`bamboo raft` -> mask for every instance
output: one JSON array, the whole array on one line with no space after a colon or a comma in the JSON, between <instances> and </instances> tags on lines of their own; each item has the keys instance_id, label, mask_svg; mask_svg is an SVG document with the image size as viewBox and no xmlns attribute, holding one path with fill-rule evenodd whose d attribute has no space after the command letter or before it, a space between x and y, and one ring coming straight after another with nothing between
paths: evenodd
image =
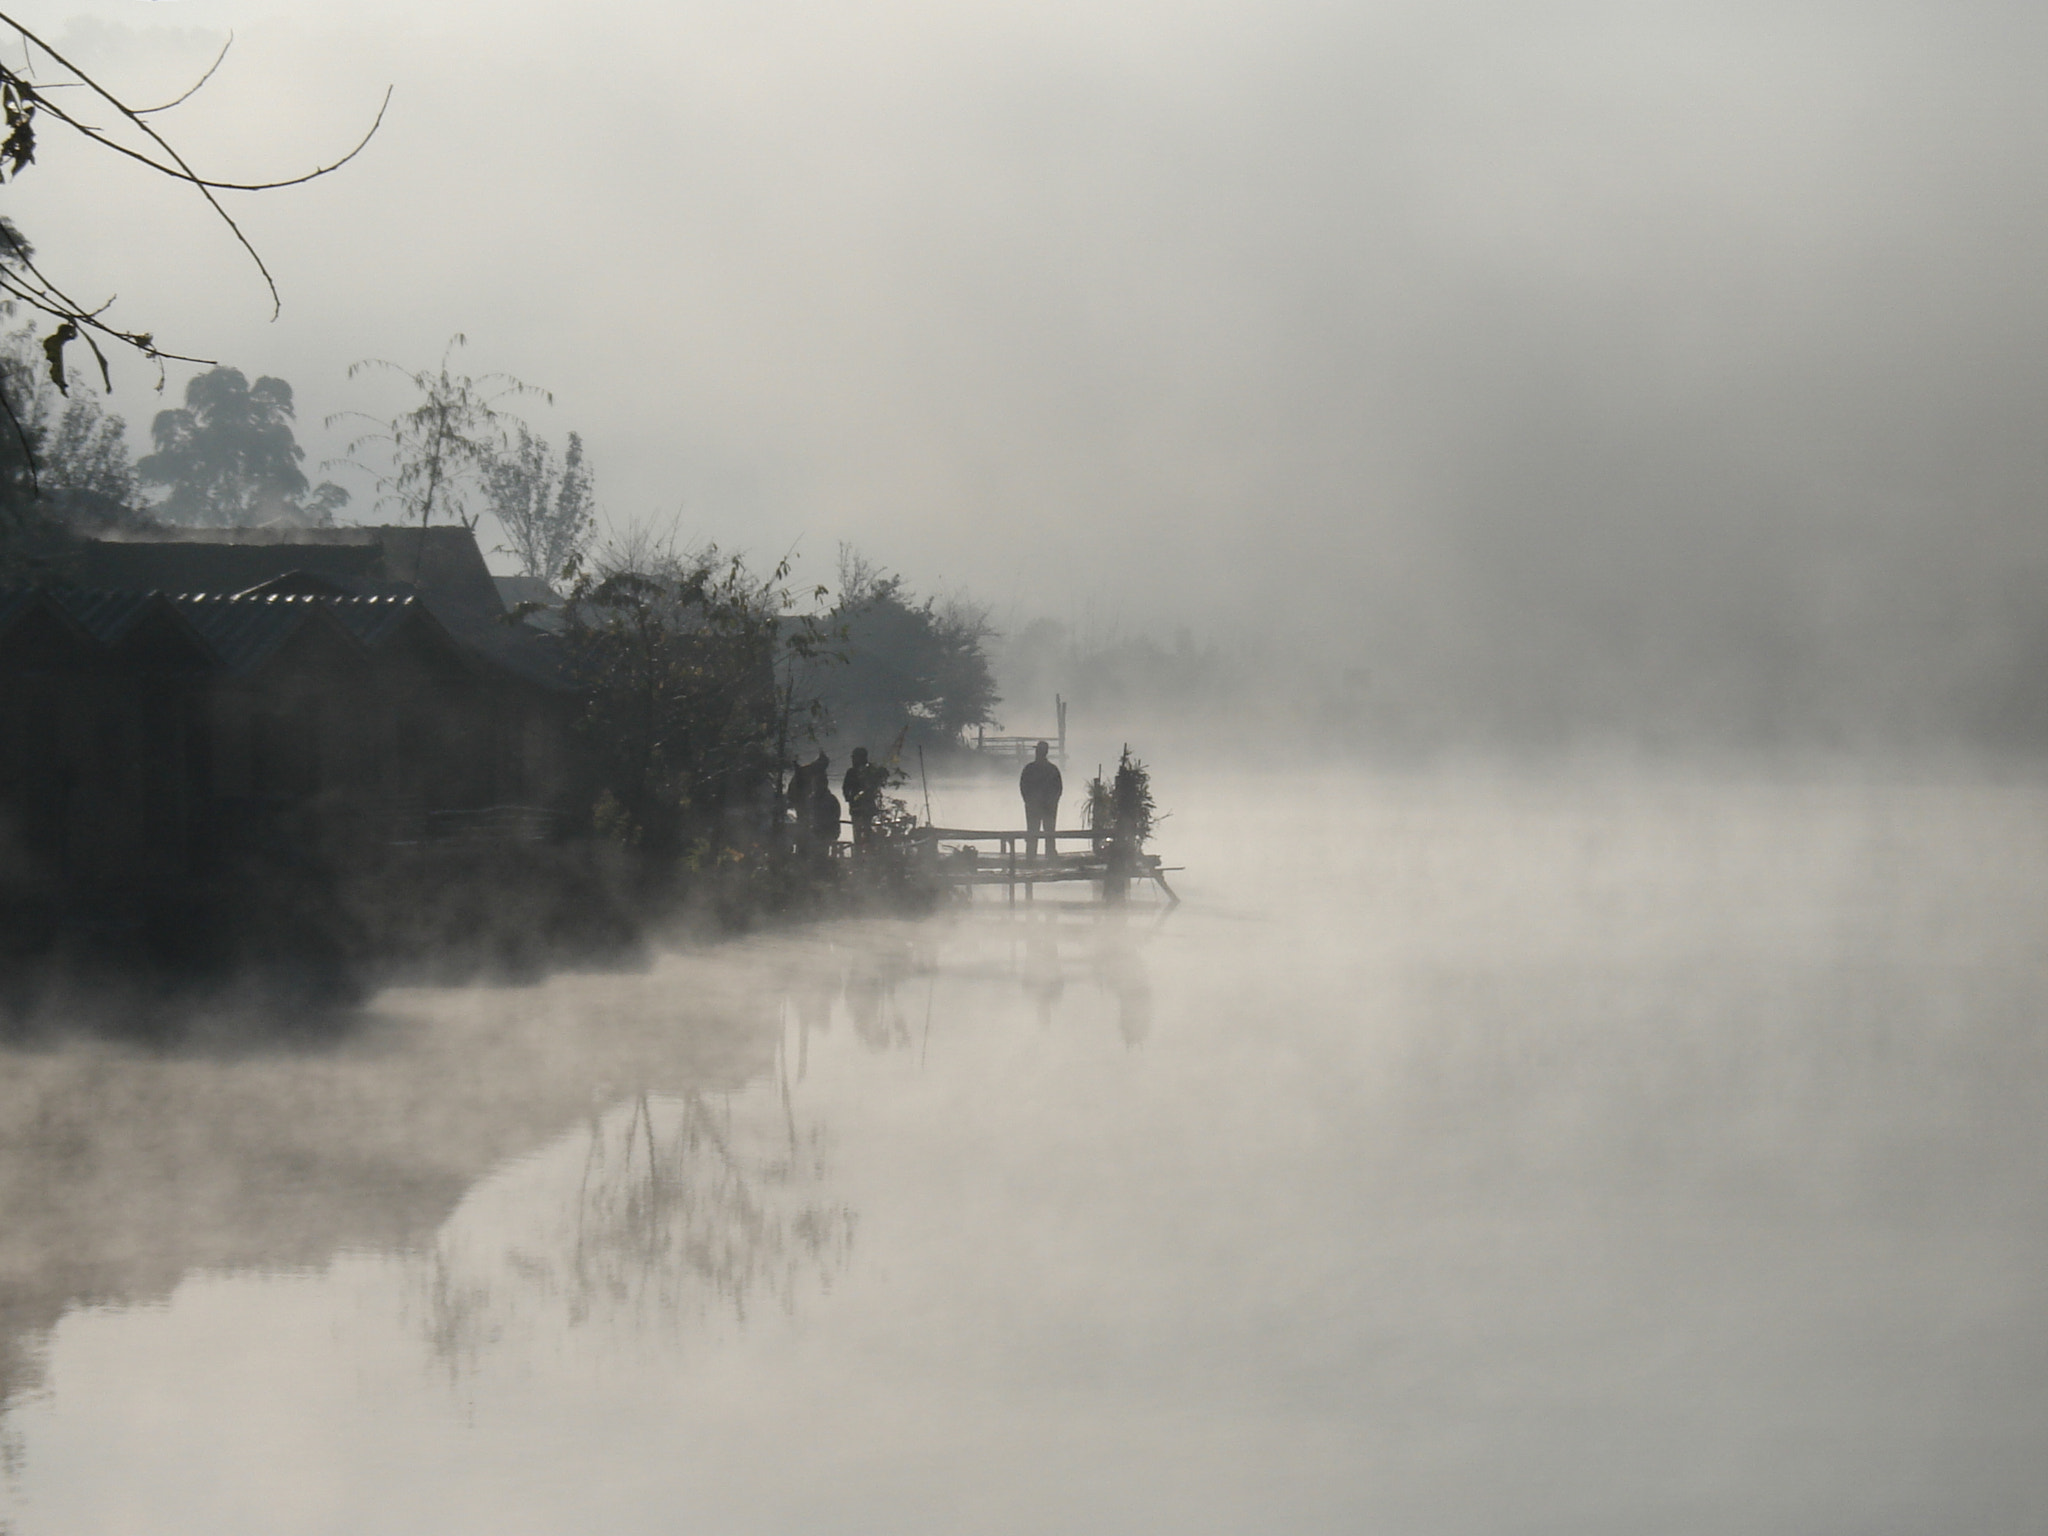
<instances>
[{"instance_id":1,"label":"bamboo raft","mask_svg":"<svg viewBox=\"0 0 2048 1536\"><path fill-rule=\"evenodd\" d=\"M950 828L921 825L910 834L919 846L921 875L952 887L1003 886L1012 905L1021 885L1026 902L1033 900L1035 885L1088 881L1102 884L1104 899L1117 899L1112 890L1133 880L1154 882L1167 900L1169 909L1181 901L1165 877L1183 866L1164 866L1159 855L1140 854L1128 868L1112 869L1110 854L1092 830L1063 830L1052 833L1051 841L1079 842L1089 847L1086 853L1025 858L1018 847L1033 835L1023 830ZM985 863L977 844L997 844L993 858ZM945 843L965 845L950 851L941 847Z\"/></svg>"}]
</instances>

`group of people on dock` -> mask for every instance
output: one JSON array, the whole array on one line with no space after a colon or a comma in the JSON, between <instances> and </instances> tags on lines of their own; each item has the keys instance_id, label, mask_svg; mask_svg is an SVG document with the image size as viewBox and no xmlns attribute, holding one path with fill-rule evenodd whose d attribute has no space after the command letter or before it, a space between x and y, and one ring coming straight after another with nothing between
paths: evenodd
<instances>
[{"instance_id":1,"label":"group of people on dock","mask_svg":"<svg viewBox=\"0 0 2048 1536\"><path fill-rule=\"evenodd\" d=\"M799 855L826 856L840 838L843 799L844 820L851 823L854 849L868 848L876 839L876 822L883 810L882 795L892 779L889 767L872 761L867 747L856 747L840 784L840 796L832 792L829 757L821 750L811 763L798 763L791 772L786 795L792 817L792 834ZM1050 760L1050 743L1041 740L1020 774L1019 787L1025 810L1027 857L1036 858L1042 835L1048 857L1056 854L1057 809L1064 789L1060 768Z\"/></svg>"},{"instance_id":2,"label":"group of people on dock","mask_svg":"<svg viewBox=\"0 0 2048 1536\"><path fill-rule=\"evenodd\" d=\"M839 841L842 824L842 799L831 790L830 759L822 750L812 762L798 764L792 772L786 792L793 818L795 840L799 853L821 853ZM840 785L846 820L851 822L855 847L865 847L873 841L876 818L880 813L882 792L891 780L887 766L871 762L868 748L856 747Z\"/></svg>"}]
</instances>

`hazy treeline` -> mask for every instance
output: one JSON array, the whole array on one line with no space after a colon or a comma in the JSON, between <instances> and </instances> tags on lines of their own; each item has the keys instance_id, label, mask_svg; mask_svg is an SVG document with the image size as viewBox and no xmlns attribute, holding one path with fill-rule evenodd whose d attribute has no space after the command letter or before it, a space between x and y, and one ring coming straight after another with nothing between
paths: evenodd
<instances>
[{"instance_id":1,"label":"hazy treeline","mask_svg":"<svg viewBox=\"0 0 2048 1536\"><path fill-rule=\"evenodd\" d=\"M966 595L931 596L849 547L812 602L795 605L824 633L793 685L803 695L784 746L945 748L980 729L1050 731L1057 693L1095 730L1165 736L1231 722L1245 739L1397 755L1448 750L1555 752L1591 745L1661 752L1994 752L2027 759L2048 748L2048 627L2037 565L1975 538L1968 508L1948 528L1876 509L1849 529L1773 514L1613 519L1571 530L1539 505L1523 520L1486 513L1476 493L1423 543L1389 530L1385 565L1362 573L1356 603L1342 616L1247 595L1232 608L1196 599L1184 622L1143 625L991 611ZM150 453L132 454L124 420L77 367L59 393L31 329L19 330L0 354L22 432L0 431L0 514L12 536L55 526L87 535L167 524L198 526L318 525L344 517L466 521L497 533L493 548L564 596L599 557L597 473L578 432L552 445L497 402L525 387L439 368L407 373L418 402L405 416L363 423L380 500L364 508L310 463L296 436L299 400L290 382L217 366L188 380L181 404L154 414ZM631 539L613 542L604 576L632 568ZM1536 477L1522 491L1540 503L1547 489Z\"/></svg>"},{"instance_id":2,"label":"hazy treeline","mask_svg":"<svg viewBox=\"0 0 2048 1536\"><path fill-rule=\"evenodd\" d=\"M1038 617L1019 621L995 641L995 667L1005 696L1014 702L1017 726L1035 729L1035 722L1051 721L1055 694L1090 714L1206 713L1233 702L1251 677L1250 658L1240 652L1227 652L1213 640L1196 641L1189 626L1180 626L1166 642L1148 633L1125 633L1119 628Z\"/></svg>"}]
</instances>

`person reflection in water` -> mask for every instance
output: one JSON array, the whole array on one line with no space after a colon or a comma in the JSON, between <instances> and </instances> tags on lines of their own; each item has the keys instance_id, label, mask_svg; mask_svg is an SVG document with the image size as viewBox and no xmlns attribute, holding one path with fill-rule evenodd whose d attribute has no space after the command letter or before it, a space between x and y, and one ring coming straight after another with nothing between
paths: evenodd
<instances>
[{"instance_id":1,"label":"person reflection in water","mask_svg":"<svg viewBox=\"0 0 2048 1536\"><path fill-rule=\"evenodd\" d=\"M1034 759L1025 765L1020 775L1019 785L1026 812L1026 858L1037 858L1039 833L1044 835L1047 857L1056 856L1055 833L1058 804L1064 788L1060 768L1049 760L1049 743L1042 740L1036 743Z\"/></svg>"},{"instance_id":2,"label":"person reflection in water","mask_svg":"<svg viewBox=\"0 0 2048 1536\"><path fill-rule=\"evenodd\" d=\"M1056 1006L1064 991L1064 976L1057 931L1049 916L1026 927L1024 941L1023 987L1035 1004L1041 1028L1050 1027Z\"/></svg>"},{"instance_id":3,"label":"person reflection in water","mask_svg":"<svg viewBox=\"0 0 2048 1536\"><path fill-rule=\"evenodd\" d=\"M1104 913L1103 921L1093 927L1095 943L1092 953L1092 979L1116 1001L1118 1030L1127 1048L1137 1048L1145 1042L1152 1030L1153 998L1149 969L1141 950L1145 935L1132 932L1122 920L1122 913Z\"/></svg>"}]
</instances>

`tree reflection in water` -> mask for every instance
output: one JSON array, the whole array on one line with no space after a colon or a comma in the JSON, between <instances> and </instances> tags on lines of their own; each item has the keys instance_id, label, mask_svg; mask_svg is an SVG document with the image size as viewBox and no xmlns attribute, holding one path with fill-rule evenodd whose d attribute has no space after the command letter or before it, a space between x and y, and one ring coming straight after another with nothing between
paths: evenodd
<instances>
[{"instance_id":1,"label":"tree reflection in water","mask_svg":"<svg viewBox=\"0 0 2048 1536\"><path fill-rule=\"evenodd\" d=\"M780 1005L784 1033L774 1072L737 1089L702 1086L614 1097L581 1128L532 1157L507 1165L472 1189L418 1261L413 1300L436 1358L459 1373L517 1334L539 1339L579 1328L634 1340L657 1328L742 1326L765 1305L793 1311L807 1287L829 1290L851 1253L855 1213L829 1194L821 1129L800 1125L790 1090L805 1074L812 1034L828 1031L839 1007L864 1051L924 1051L935 1008L943 1030L949 1002L982 1019L986 984L1012 988L1039 1022L1097 1027L1106 1002L1119 1037L1133 1049L1147 1039L1153 1019L1152 984L1144 952L1150 928L1124 913L1062 911L1049 902L1037 910L945 923L851 925L774 950L772 967L750 970L742 988L750 1007Z\"/></svg>"},{"instance_id":2,"label":"tree reflection in water","mask_svg":"<svg viewBox=\"0 0 2048 1536\"><path fill-rule=\"evenodd\" d=\"M629 1343L652 1330L744 1323L763 1302L791 1312L808 1284L827 1291L849 1257L855 1225L853 1210L826 1197L822 1135L798 1125L785 1077L776 1079L733 1094L641 1092L593 1117L588 1126L525 1168L506 1170L506 1183L454 1217L425 1257L417 1291L425 1335L436 1357L454 1375L475 1368L487 1346L559 1330L591 1328Z\"/></svg>"}]
</instances>

